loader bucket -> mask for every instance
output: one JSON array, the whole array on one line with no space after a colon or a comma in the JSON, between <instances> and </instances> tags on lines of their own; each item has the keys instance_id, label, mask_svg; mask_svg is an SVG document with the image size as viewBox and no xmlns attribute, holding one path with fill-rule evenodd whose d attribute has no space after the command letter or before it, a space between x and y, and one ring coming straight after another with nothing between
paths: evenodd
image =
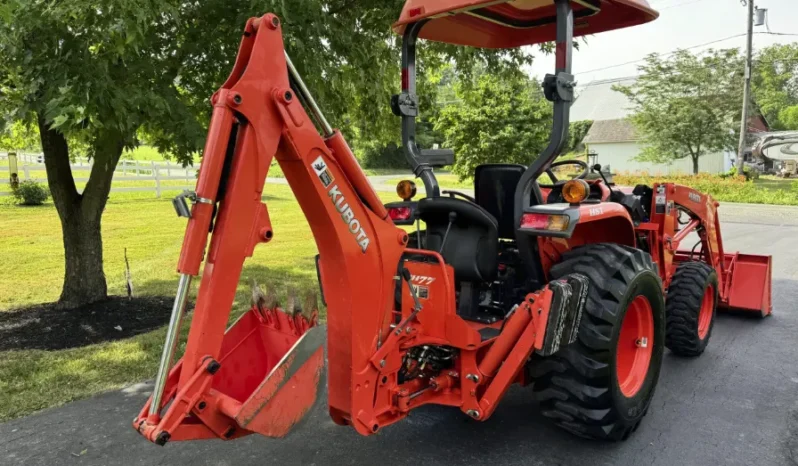
<instances>
[{"instance_id":1,"label":"loader bucket","mask_svg":"<svg viewBox=\"0 0 798 466\"><path fill-rule=\"evenodd\" d=\"M185 386L177 387L179 371L187 369L180 361L170 375L162 410L162 417L153 418L147 415L149 402L133 425L143 435L158 444L163 444L167 441L213 438L234 439L254 432L269 437L283 437L306 415L315 404L326 383L324 348L326 337L326 326L318 326L316 312L309 316L275 307L269 308L254 305L226 331L215 369L200 368Z\"/></svg>"},{"instance_id":2,"label":"loader bucket","mask_svg":"<svg viewBox=\"0 0 798 466\"><path fill-rule=\"evenodd\" d=\"M763 256L737 253L725 255L725 261L729 282L727 302L722 304L731 309L752 312L759 312L762 317L770 315L772 311L771 290L772 256Z\"/></svg>"}]
</instances>

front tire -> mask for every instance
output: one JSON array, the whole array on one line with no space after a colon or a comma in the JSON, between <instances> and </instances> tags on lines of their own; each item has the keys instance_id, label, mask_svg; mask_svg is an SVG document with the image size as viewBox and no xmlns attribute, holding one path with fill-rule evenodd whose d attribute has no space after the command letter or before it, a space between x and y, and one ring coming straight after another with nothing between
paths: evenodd
<instances>
[{"instance_id":1,"label":"front tire","mask_svg":"<svg viewBox=\"0 0 798 466\"><path fill-rule=\"evenodd\" d=\"M637 428L652 399L659 376L664 349L665 329L665 307L661 281L649 254L637 249L615 244L595 244L577 248L564 254L561 262L550 269L552 278L557 279L574 272L589 278L588 296L578 334L577 341L547 358L539 358L530 362L530 374L534 380L534 391L543 415L552 419L559 426L577 435L602 440L624 440Z\"/></svg>"},{"instance_id":2,"label":"front tire","mask_svg":"<svg viewBox=\"0 0 798 466\"><path fill-rule=\"evenodd\" d=\"M702 262L682 262L674 274L667 293L666 322L666 347L678 356L695 357L703 353L709 341L714 323L718 299L718 281L717 274L713 268Z\"/></svg>"}]
</instances>

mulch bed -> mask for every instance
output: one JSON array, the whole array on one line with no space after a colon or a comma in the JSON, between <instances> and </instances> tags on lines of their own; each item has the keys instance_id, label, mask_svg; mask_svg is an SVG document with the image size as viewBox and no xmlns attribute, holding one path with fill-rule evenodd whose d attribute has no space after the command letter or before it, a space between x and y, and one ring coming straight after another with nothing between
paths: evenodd
<instances>
[{"instance_id":1,"label":"mulch bed","mask_svg":"<svg viewBox=\"0 0 798 466\"><path fill-rule=\"evenodd\" d=\"M45 350L57 350L80 347L102 342L124 339L167 325L170 317L173 297L140 297L129 299L125 297L114 297L76 309L67 311L55 309L55 303L41 304L0 313L0 351L36 349Z\"/></svg>"}]
</instances>

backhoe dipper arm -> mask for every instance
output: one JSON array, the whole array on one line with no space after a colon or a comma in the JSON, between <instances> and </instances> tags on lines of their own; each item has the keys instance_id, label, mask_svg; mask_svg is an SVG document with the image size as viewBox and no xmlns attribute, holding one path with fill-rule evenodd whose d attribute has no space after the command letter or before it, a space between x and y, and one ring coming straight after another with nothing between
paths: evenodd
<instances>
[{"instance_id":1,"label":"backhoe dipper arm","mask_svg":"<svg viewBox=\"0 0 798 466\"><path fill-rule=\"evenodd\" d=\"M277 159L312 230L320 255L320 273L328 309L328 348L329 406L334 421L347 424L359 409L352 386L352 373L367 366L385 315L391 311L394 275L408 235L393 224L340 133L331 129L284 53L280 21L272 14L248 20L232 74L212 98L213 110L193 205L179 260L180 284L153 397L134 424L144 436L160 444L170 439L221 437L230 438L248 433L238 426L257 431L254 421L266 400L256 398L270 387L258 384L278 361L257 365L251 358L267 358L251 348L244 350L250 362L234 360L235 345L229 344L225 332L245 259L252 256L256 245L271 241L274 235L266 204L261 201L266 177L273 158ZM204 268L183 360L169 372L190 277L198 275L204 259ZM323 126L326 137L322 139L301 103L307 103ZM268 324L268 316L257 314L257 319ZM249 378L241 376L246 370L257 373ZM297 421L293 418L281 420L287 425Z\"/></svg>"}]
</instances>

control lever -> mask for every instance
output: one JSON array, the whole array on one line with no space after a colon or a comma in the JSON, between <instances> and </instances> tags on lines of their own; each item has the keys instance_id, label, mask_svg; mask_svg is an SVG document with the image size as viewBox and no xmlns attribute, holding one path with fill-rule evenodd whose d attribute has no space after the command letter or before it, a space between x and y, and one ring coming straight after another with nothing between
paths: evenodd
<instances>
[{"instance_id":1,"label":"control lever","mask_svg":"<svg viewBox=\"0 0 798 466\"><path fill-rule=\"evenodd\" d=\"M407 268L402 267L400 274L400 277L394 277L394 279L404 279L407 283L412 297L414 301L414 306L413 311L409 316L396 326L397 329L402 329L406 327L409 322L413 320L423 307L418 298L416 291L411 282L412 280L412 276ZM383 342L381 329L378 333L377 342L377 349L381 348Z\"/></svg>"},{"instance_id":2,"label":"control lever","mask_svg":"<svg viewBox=\"0 0 798 466\"><path fill-rule=\"evenodd\" d=\"M412 278L411 274L407 268L402 268L402 276L409 286L410 292L415 304L413 314L411 314L411 318L415 316L422 308L422 306L418 298L416 291L411 282Z\"/></svg>"},{"instance_id":3,"label":"control lever","mask_svg":"<svg viewBox=\"0 0 798 466\"><path fill-rule=\"evenodd\" d=\"M454 212L450 212L449 215L449 222L445 233L439 250L437 253L442 254L445 245L452 225L456 220L457 216L458 215Z\"/></svg>"},{"instance_id":4,"label":"control lever","mask_svg":"<svg viewBox=\"0 0 798 466\"><path fill-rule=\"evenodd\" d=\"M622 193L614 191L612 188L612 186L607 178L603 172L601 171L602 167L600 164L595 164L592 168L595 172L599 173L605 183L605 184L610 191L611 192L611 196L617 193L623 194Z\"/></svg>"}]
</instances>

